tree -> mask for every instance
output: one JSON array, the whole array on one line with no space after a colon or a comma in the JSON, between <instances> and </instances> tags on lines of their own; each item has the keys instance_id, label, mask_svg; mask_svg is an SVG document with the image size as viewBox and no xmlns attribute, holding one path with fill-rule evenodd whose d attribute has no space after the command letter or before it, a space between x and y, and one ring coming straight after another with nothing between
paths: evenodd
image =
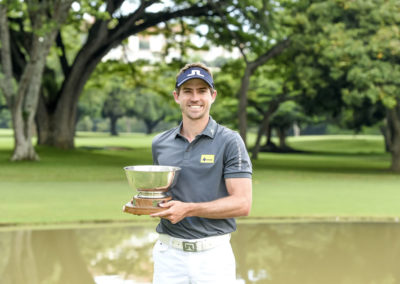
<instances>
[{"instance_id":1,"label":"tree","mask_svg":"<svg viewBox=\"0 0 400 284\"><path fill-rule=\"evenodd\" d=\"M96 66L109 51L130 36L175 18L206 16L211 18L213 14L209 1L178 0L160 6L157 0L137 1L135 9L126 11L122 8L124 0L104 0L74 2L74 10L69 10L71 0L63 1L48 0L31 2L11 1L1 3L1 18L2 66L1 88L8 90L4 95L8 97L8 104L24 105L23 109L14 115L13 126L15 130L16 150L13 157L17 159L25 153L28 159L38 158L33 149L30 131L33 127L33 118L37 109L36 120L39 143L64 148L73 148L78 100L85 84ZM35 90L40 89L41 74L44 69L51 75L56 83L57 89L46 90L46 85L42 85L39 100ZM72 26L81 30L73 39L82 38L84 43L78 49L64 39ZM59 63L57 67L48 65L44 66L46 55L53 44ZM20 94L30 94L25 96L16 96L18 92L13 89L13 82L24 82L18 88ZM68 25L61 26L68 14ZM220 1L221 7L230 1ZM8 29L10 20L14 29ZM28 149L21 152L22 147ZM15 100L9 98L19 97Z\"/></svg>"},{"instance_id":2,"label":"tree","mask_svg":"<svg viewBox=\"0 0 400 284\"><path fill-rule=\"evenodd\" d=\"M38 133L41 143L62 148L72 148L74 144L75 121L78 101L83 88L89 77L97 65L108 52L128 37L144 31L149 28L176 18L186 17L213 16L212 8L208 1L175 1L169 5L165 4L156 13L149 10L159 2L155 0L139 2L135 10L125 14L120 10L123 0L108 0L103 3L95 2L88 2L92 10L99 9L102 4L105 8L105 16L95 18L95 22L85 31L87 35L86 40L72 60L68 60L67 52L60 52L59 57L63 79L58 91L50 96L43 96L40 101L37 115L38 119ZM58 36L57 47L62 51L64 48L63 33L62 29ZM225 1L220 1L223 6Z\"/></svg>"},{"instance_id":3,"label":"tree","mask_svg":"<svg viewBox=\"0 0 400 284\"><path fill-rule=\"evenodd\" d=\"M251 107L256 110L253 115L254 118L248 117L257 122L258 130L256 141L252 151L252 158L257 159L259 151L261 150L261 140L264 135L267 137L266 144L263 150L277 150L277 147L271 142L272 128L271 122L274 115L280 108L282 103L296 99L297 93L293 87L293 78L295 74L293 72L293 64L291 61L290 54L286 53L278 59L274 59L269 65L262 68L257 72L253 79L253 91L250 95L249 102ZM287 147L278 150L287 151Z\"/></svg>"},{"instance_id":4,"label":"tree","mask_svg":"<svg viewBox=\"0 0 400 284\"><path fill-rule=\"evenodd\" d=\"M301 123L307 121L307 119L304 114L302 108L294 101L287 101L280 105L278 109L274 114L271 119L271 123L270 127L276 130L279 141L279 150L285 152L290 152L295 151L291 147L287 145L286 140L288 133L289 129L293 127L293 125Z\"/></svg>"},{"instance_id":5,"label":"tree","mask_svg":"<svg viewBox=\"0 0 400 284\"><path fill-rule=\"evenodd\" d=\"M240 78L242 72L244 68L243 60L239 59L231 59L223 63L213 75L214 77L214 82L218 92L217 100L214 102L210 112L213 117L222 124L234 129L238 129L237 111L238 109L238 99L235 92L240 86L240 81L236 78Z\"/></svg>"},{"instance_id":6,"label":"tree","mask_svg":"<svg viewBox=\"0 0 400 284\"><path fill-rule=\"evenodd\" d=\"M360 1L339 1L328 0L324 1L315 1L308 7L306 16L302 16L302 23L298 27L299 32L302 36L302 41L307 40L307 50L320 56L313 62L303 56L299 56L295 59L297 64L302 67L303 75L308 76L308 80L302 80L303 88L315 97L317 88L329 86L336 89L334 96L343 102L345 106L356 107L367 106L375 107L381 103L386 109L389 147L392 157L391 169L396 172L400 172L400 94L398 90L400 82L400 70L399 66L400 52L399 28L400 20L398 16L400 9L400 2L392 0ZM313 70L319 72L323 70L329 77L331 82L326 81L316 87L321 80L314 81L309 79L317 77L315 73L307 72ZM317 63L318 69L312 68ZM325 94L329 94L328 90Z\"/></svg>"},{"instance_id":7,"label":"tree","mask_svg":"<svg viewBox=\"0 0 400 284\"><path fill-rule=\"evenodd\" d=\"M250 78L258 68L279 55L290 45L289 30L286 30L280 25L279 20L280 15L284 10L279 1L238 1L235 5L231 6L229 11L224 11L215 4L215 8L219 13L220 17L216 22L212 23L208 21L209 31L206 35L215 43L220 44L228 48L236 47L240 50L245 66L241 79L241 83L236 95L239 101L238 106L238 124L240 134L246 144L247 122L247 113L248 99L247 94L250 84Z\"/></svg>"},{"instance_id":8,"label":"tree","mask_svg":"<svg viewBox=\"0 0 400 284\"><path fill-rule=\"evenodd\" d=\"M34 1L23 2L10 0L0 2L0 32L1 54L0 87L5 97L12 116L12 123L14 131L14 149L11 160L15 161L20 160L37 160L38 156L35 151L31 141L32 135L33 124L39 97L41 82L47 56L59 29L67 17L72 0ZM23 40L24 44L19 46L18 52L24 55L25 62L22 66L18 66L16 71L13 63L17 60L12 56L15 52L16 45L13 37L15 29L24 30L29 30L29 32Z\"/></svg>"},{"instance_id":9,"label":"tree","mask_svg":"<svg viewBox=\"0 0 400 284\"><path fill-rule=\"evenodd\" d=\"M129 111L128 109L128 114L136 117L144 121L146 128L146 134L150 134L153 133L154 129L160 122L164 120L170 115L174 114L174 108L164 98L157 94L153 92L150 88L146 89L141 88L137 88L135 91L136 97L134 105Z\"/></svg>"},{"instance_id":10,"label":"tree","mask_svg":"<svg viewBox=\"0 0 400 284\"><path fill-rule=\"evenodd\" d=\"M120 87L115 87L110 90L106 99L104 102L102 110L102 117L109 118L110 122L110 132L112 136L118 136L117 127L116 129L118 119L122 117L126 114L127 109L124 103L124 96L128 94L122 91Z\"/></svg>"}]
</instances>

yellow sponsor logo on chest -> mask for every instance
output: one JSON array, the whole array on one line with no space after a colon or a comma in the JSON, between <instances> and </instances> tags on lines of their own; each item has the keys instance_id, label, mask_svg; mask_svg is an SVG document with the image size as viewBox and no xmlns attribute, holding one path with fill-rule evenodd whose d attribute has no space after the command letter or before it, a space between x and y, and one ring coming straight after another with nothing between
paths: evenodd
<instances>
[{"instance_id":1,"label":"yellow sponsor logo on chest","mask_svg":"<svg viewBox=\"0 0 400 284\"><path fill-rule=\"evenodd\" d=\"M201 155L201 157L200 162L203 163L214 163L214 155Z\"/></svg>"}]
</instances>

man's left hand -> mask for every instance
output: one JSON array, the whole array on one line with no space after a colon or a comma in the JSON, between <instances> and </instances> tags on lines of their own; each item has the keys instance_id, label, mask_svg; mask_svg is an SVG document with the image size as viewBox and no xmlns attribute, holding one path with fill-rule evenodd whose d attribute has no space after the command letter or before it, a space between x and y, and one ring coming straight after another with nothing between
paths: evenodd
<instances>
[{"instance_id":1,"label":"man's left hand","mask_svg":"<svg viewBox=\"0 0 400 284\"><path fill-rule=\"evenodd\" d=\"M186 217L186 213L188 208L188 203L186 203L179 201L173 200L168 202L162 203L160 203L159 206L167 209L157 213L150 214L151 217L160 217L166 219L167 219L173 224L175 224L182 220L182 219Z\"/></svg>"}]
</instances>

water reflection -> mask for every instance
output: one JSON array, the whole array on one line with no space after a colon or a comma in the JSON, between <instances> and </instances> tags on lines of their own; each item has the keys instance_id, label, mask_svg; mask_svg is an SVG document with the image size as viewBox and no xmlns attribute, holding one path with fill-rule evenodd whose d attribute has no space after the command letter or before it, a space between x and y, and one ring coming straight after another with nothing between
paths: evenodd
<instances>
[{"instance_id":1,"label":"water reflection","mask_svg":"<svg viewBox=\"0 0 400 284\"><path fill-rule=\"evenodd\" d=\"M395 224L281 224L277 225L250 225L240 226L238 232L233 240L233 246L236 252L238 267L238 275L245 279L247 283L267 283L280 284L297 283L306 284L310 283L333 284L389 284L400 283L400 270L398 266L400 261L400 226Z\"/></svg>"},{"instance_id":2,"label":"water reflection","mask_svg":"<svg viewBox=\"0 0 400 284\"><path fill-rule=\"evenodd\" d=\"M232 243L237 261L238 283L305 284L388 284L400 283L400 270L397 265L400 261L400 226L396 224L239 224L238 231L232 235ZM0 232L0 283L11 284L28 283L32 284L105 283L151 283L152 269L151 249L157 236L154 232L154 225L142 226L106 227L86 229L62 230L25 230L6 232Z\"/></svg>"},{"instance_id":3,"label":"water reflection","mask_svg":"<svg viewBox=\"0 0 400 284\"><path fill-rule=\"evenodd\" d=\"M9 234L5 233L1 234L3 252L2 256L4 268L0 283L28 283L33 284L40 283L94 283L93 277L89 271L87 266L81 255L79 248L77 244L75 232L71 230L59 231L28 231L24 230L14 232Z\"/></svg>"}]
</instances>

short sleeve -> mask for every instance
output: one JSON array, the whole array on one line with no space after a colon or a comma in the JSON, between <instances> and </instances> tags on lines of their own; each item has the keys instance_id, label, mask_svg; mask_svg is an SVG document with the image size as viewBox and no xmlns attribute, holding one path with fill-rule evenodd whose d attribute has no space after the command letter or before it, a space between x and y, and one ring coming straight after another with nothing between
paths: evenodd
<instances>
[{"instance_id":1,"label":"short sleeve","mask_svg":"<svg viewBox=\"0 0 400 284\"><path fill-rule=\"evenodd\" d=\"M224 178L251 178L252 174L252 166L251 161L244 143L242 139L238 133L232 132L229 138L225 149L224 158Z\"/></svg>"}]
</instances>

